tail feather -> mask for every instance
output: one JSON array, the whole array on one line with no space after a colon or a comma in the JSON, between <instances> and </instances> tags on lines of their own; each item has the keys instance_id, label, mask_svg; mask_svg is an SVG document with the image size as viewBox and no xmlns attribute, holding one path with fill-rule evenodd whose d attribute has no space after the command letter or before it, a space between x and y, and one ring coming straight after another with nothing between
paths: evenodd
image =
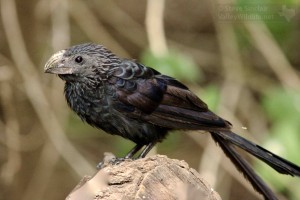
<instances>
[{"instance_id":1,"label":"tail feather","mask_svg":"<svg viewBox=\"0 0 300 200\"><path fill-rule=\"evenodd\" d=\"M213 132L212 135L218 135L219 137L219 141L222 137L223 140L233 144L244 150L263 161L274 169L278 172L282 174L287 174L293 176L300 176L300 167L289 161L285 159L280 157L273 153L267 150L262 147L251 142L232 132L228 131L221 131L219 132Z\"/></svg>"},{"instance_id":2,"label":"tail feather","mask_svg":"<svg viewBox=\"0 0 300 200\"><path fill-rule=\"evenodd\" d=\"M250 166L247 161L242 158L236 151L234 147L229 141L224 140L224 138L217 133L212 132L211 135L215 142L221 147L224 152L234 164L236 167L252 185L256 191L257 191L263 195L265 199L272 200L277 200L277 198L270 188L266 185L262 179L258 176Z\"/></svg>"}]
</instances>

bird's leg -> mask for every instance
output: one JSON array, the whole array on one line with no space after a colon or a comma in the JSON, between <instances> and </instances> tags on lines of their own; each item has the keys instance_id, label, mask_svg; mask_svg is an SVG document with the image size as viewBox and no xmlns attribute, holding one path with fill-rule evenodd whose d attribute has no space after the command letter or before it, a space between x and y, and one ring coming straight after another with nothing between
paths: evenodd
<instances>
[{"instance_id":1,"label":"bird's leg","mask_svg":"<svg viewBox=\"0 0 300 200\"><path fill-rule=\"evenodd\" d=\"M138 144L133 148L129 151L129 153L123 158L127 159L131 159L144 145Z\"/></svg>"},{"instance_id":2,"label":"bird's leg","mask_svg":"<svg viewBox=\"0 0 300 200\"><path fill-rule=\"evenodd\" d=\"M125 160L128 159L132 159L135 154L145 145L142 144L136 144L138 145L134 146L124 158L115 158L117 157L111 158L108 162L103 161L101 162L97 165L97 169L99 169L103 168L105 163L109 163L114 165L118 165L119 164ZM144 158L154 146L155 146L156 142L152 142L147 145L146 146L141 153L137 158L137 159Z\"/></svg>"},{"instance_id":3,"label":"bird's leg","mask_svg":"<svg viewBox=\"0 0 300 200\"><path fill-rule=\"evenodd\" d=\"M148 154L151 149L155 146L156 142L152 142L148 144L141 153L138 157L138 159L143 158Z\"/></svg>"},{"instance_id":4,"label":"bird's leg","mask_svg":"<svg viewBox=\"0 0 300 200\"><path fill-rule=\"evenodd\" d=\"M122 162L127 159L132 159L132 157L145 145L137 144L136 146L131 149L127 155L123 158L115 158L110 161L111 164L116 165L120 164ZM144 149L142 153L145 151ZM147 154L149 151L146 152L146 153ZM145 148L146 149L148 146Z\"/></svg>"}]
</instances>

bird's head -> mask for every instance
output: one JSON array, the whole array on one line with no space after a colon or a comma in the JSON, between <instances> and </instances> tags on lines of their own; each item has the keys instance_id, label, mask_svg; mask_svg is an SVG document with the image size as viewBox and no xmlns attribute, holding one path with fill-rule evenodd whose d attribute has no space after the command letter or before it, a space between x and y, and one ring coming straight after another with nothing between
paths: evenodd
<instances>
[{"instance_id":1,"label":"bird's head","mask_svg":"<svg viewBox=\"0 0 300 200\"><path fill-rule=\"evenodd\" d=\"M49 73L56 74L62 79L70 82L75 81L79 82L97 78L105 78L106 71L112 66L120 60L110 51L103 46L95 44L88 43L74 46L64 50L59 51L50 58L45 65L44 69L45 73Z\"/></svg>"}]
</instances>

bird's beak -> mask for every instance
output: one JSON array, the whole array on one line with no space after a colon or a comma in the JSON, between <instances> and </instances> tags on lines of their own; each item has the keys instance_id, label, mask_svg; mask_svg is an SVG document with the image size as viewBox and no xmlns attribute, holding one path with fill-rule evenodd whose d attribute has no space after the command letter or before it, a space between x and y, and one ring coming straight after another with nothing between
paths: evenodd
<instances>
[{"instance_id":1,"label":"bird's beak","mask_svg":"<svg viewBox=\"0 0 300 200\"><path fill-rule=\"evenodd\" d=\"M65 52L65 50L62 50L56 53L49 59L45 65L44 70L45 73L60 74L72 74L74 69L71 67L69 67L65 66L63 56Z\"/></svg>"}]
</instances>

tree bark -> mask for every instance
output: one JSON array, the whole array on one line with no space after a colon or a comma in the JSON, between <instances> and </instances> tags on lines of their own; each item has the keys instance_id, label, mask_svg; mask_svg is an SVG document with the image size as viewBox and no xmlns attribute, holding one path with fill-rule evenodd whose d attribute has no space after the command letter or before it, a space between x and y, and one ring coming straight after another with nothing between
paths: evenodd
<instances>
[{"instance_id":1,"label":"tree bark","mask_svg":"<svg viewBox=\"0 0 300 200\"><path fill-rule=\"evenodd\" d=\"M111 200L125 200L129 199L140 200L209 200L222 200L219 196L199 174L196 170L190 168L186 162L168 158L165 156L158 155L136 160L126 160L117 165L107 164L92 177L85 176L66 199L69 200L98 200L102 199Z\"/></svg>"}]
</instances>

